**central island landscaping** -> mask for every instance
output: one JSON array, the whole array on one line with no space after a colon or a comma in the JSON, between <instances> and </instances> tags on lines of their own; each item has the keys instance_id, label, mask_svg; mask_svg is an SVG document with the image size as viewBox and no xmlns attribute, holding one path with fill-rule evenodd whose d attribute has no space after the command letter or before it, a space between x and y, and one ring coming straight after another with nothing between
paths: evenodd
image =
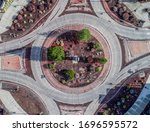
<instances>
[{"instance_id":1,"label":"central island landscaping","mask_svg":"<svg viewBox=\"0 0 150 132\"><path fill-rule=\"evenodd\" d=\"M48 67L50 71L57 80L64 85L71 87L79 87L87 85L91 83L95 80L97 79L101 72L105 63L107 63L107 59L105 58L103 50L101 45L91 34L89 30L85 28L79 31L72 30L64 33L58 37L57 38L47 50L47 56L48 62L47 67Z\"/></svg>"}]
</instances>

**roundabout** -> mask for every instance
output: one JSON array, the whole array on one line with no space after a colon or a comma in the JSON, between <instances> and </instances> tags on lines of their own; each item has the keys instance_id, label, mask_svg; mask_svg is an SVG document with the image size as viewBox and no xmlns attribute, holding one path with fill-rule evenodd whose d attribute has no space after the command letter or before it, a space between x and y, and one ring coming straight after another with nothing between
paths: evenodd
<instances>
[{"instance_id":1,"label":"roundabout","mask_svg":"<svg viewBox=\"0 0 150 132\"><path fill-rule=\"evenodd\" d=\"M23 30L19 32L15 29L11 30L11 34L6 34L7 30L4 34L5 38L0 39L0 89L2 92L6 82L10 82L23 87L20 91L13 93L10 89L9 93L0 94L0 104L4 105L9 112L9 107L4 95L5 94L10 95L11 94L16 96L12 97L8 96L14 100L16 114L20 112L16 110L17 107L26 114L31 114L23 110L24 106L26 110L32 106L37 106L31 113L40 113L42 108L38 111L38 105L35 101L33 105L29 100L33 99L31 94L35 93L42 103L43 110L45 108L45 114L59 115L62 114L135 114L141 114L149 101L149 88L147 85L149 82L149 74L150 60L149 53L150 31L148 28L130 27L124 24L119 23L109 16L101 1L99 0L88 0L80 1L58 0L55 6L53 6L56 0L52 1L46 0L39 1L43 6L36 5L34 0L27 2L27 7L34 5L36 6L35 11L41 14L36 21L36 27L28 27L28 33ZM25 26L34 14L28 12L28 8L23 8L23 12L19 12L23 17L20 22L24 21L25 16ZM140 100L143 108L139 110L137 104ZM22 70L16 70L11 67L16 67L18 63ZM29 106L25 106L20 103L27 100ZM7 59L15 56L19 58L11 61ZM18 22L18 17L14 18L12 28L16 23L16 19ZM16 103L18 99L15 98L18 93L21 101ZM128 80L123 88L122 85L125 80ZM12 34L20 34L15 38ZM48 8L46 4L50 4L49 6L54 8ZM13 38L7 37L12 35ZM147 101L143 102L142 103L142 99ZM25 94L21 94L22 90ZM133 96L135 92L137 96ZM26 97L23 101L22 97Z\"/></svg>"},{"instance_id":2,"label":"roundabout","mask_svg":"<svg viewBox=\"0 0 150 132\"><path fill-rule=\"evenodd\" d=\"M121 64L122 66L121 59L121 55L122 57L119 41L116 36L115 34L109 32L108 33L106 29L102 24L97 18L90 15L84 19L81 20L80 17L84 18L84 14L74 14L72 15L66 15L52 21L48 28L43 29L43 33L40 33L40 34L37 40L33 43L31 51L31 65L34 77L35 76L36 76L36 80L44 89L50 93L53 98L54 99L60 102L64 102L70 104L78 104L89 102L97 98L102 94L106 94L107 87L105 84L111 77L121 69ZM83 92L81 92L81 94L79 89L73 90L75 89L68 89L72 92L67 93L68 91L67 92L61 91L57 89L52 85L51 85L45 77L41 79L41 75L44 75L42 70L40 61L38 61L43 59L41 59L42 53L41 55L42 50L43 42L44 44L46 38L51 35L52 39L56 35L52 32L50 31L55 31L55 30L60 28L62 29L59 31L67 31L71 28L69 27L65 28L61 28L62 27L70 24L71 23L75 25L82 24L82 25L90 27L95 30L99 33L106 39L105 41L107 42L110 55L109 63L114 66L109 68L109 74L107 74L106 78L102 83L97 85L93 88L87 91ZM55 28L56 24L57 22L57 28L56 26ZM63 21L63 23L60 22Z\"/></svg>"}]
</instances>

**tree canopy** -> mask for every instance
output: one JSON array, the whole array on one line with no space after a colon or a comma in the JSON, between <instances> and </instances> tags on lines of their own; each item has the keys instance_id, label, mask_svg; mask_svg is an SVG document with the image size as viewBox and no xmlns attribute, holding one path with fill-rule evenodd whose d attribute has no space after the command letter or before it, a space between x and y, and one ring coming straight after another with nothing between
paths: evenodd
<instances>
[{"instance_id":1,"label":"tree canopy","mask_svg":"<svg viewBox=\"0 0 150 132\"><path fill-rule=\"evenodd\" d=\"M54 46L56 47L52 47L48 49L48 54L47 52L48 56L48 59L51 60L60 61L64 60L65 56L65 54L64 49L60 46Z\"/></svg>"},{"instance_id":2,"label":"tree canopy","mask_svg":"<svg viewBox=\"0 0 150 132\"><path fill-rule=\"evenodd\" d=\"M65 70L64 73L67 78L67 80L74 80L75 78L75 71L73 70Z\"/></svg>"},{"instance_id":3,"label":"tree canopy","mask_svg":"<svg viewBox=\"0 0 150 132\"><path fill-rule=\"evenodd\" d=\"M87 42L88 41L91 39L91 35L89 30L87 29L83 29L77 33L77 38L81 41Z\"/></svg>"}]
</instances>

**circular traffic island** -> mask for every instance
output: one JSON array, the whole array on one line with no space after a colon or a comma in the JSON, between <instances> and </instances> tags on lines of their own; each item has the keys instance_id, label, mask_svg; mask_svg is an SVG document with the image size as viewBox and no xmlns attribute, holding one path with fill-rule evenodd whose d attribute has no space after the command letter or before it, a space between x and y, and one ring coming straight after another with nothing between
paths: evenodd
<instances>
[{"instance_id":1,"label":"circular traffic island","mask_svg":"<svg viewBox=\"0 0 150 132\"><path fill-rule=\"evenodd\" d=\"M59 30L55 31L54 35L50 35L44 44L42 57L43 59L42 63L42 67L44 74L46 78L52 86L66 92L76 93L80 93L85 92L95 87L101 83L97 80L101 80L101 78L106 78L103 76L106 76L107 72L105 72L105 74L103 70L106 64L109 63L109 57L105 56L104 49L103 41L101 42L94 36L92 30L85 27L79 30L76 30L73 28L69 30L63 32ZM104 69L106 70L108 67Z\"/></svg>"},{"instance_id":2,"label":"circular traffic island","mask_svg":"<svg viewBox=\"0 0 150 132\"><path fill-rule=\"evenodd\" d=\"M78 87L87 85L92 82L98 77L102 70L104 65L107 61L108 60L104 57L104 53L102 48L99 42L92 36L91 35L88 29L84 29L80 31L69 31L59 36L47 50L48 63L48 67L52 73L55 78L61 83L70 87Z\"/></svg>"}]
</instances>

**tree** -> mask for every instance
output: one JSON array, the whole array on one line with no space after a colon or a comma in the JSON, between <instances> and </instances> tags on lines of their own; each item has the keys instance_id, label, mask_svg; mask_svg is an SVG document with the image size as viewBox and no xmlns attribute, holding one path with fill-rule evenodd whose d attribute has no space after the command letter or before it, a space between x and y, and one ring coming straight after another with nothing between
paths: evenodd
<instances>
[{"instance_id":1,"label":"tree","mask_svg":"<svg viewBox=\"0 0 150 132\"><path fill-rule=\"evenodd\" d=\"M64 49L60 46L55 46L57 47L52 47L48 49L48 54L47 55L49 60L61 61L65 59L65 54Z\"/></svg>"},{"instance_id":2,"label":"tree","mask_svg":"<svg viewBox=\"0 0 150 132\"><path fill-rule=\"evenodd\" d=\"M99 58L99 62L100 64L104 64L107 63L107 59L103 57L104 58Z\"/></svg>"},{"instance_id":3,"label":"tree","mask_svg":"<svg viewBox=\"0 0 150 132\"><path fill-rule=\"evenodd\" d=\"M73 70L66 70L65 69L64 74L67 80L74 80L75 78L75 71Z\"/></svg>"},{"instance_id":4,"label":"tree","mask_svg":"<svg viewBox=\"0 0 150 132\"><path fill-rule=\"evenodd\" d=\"M91 39L91 35L89 30L87 29L83 29L77 33L77 38L81 41L87 42Z\"/></svg>"}]
</instances>

